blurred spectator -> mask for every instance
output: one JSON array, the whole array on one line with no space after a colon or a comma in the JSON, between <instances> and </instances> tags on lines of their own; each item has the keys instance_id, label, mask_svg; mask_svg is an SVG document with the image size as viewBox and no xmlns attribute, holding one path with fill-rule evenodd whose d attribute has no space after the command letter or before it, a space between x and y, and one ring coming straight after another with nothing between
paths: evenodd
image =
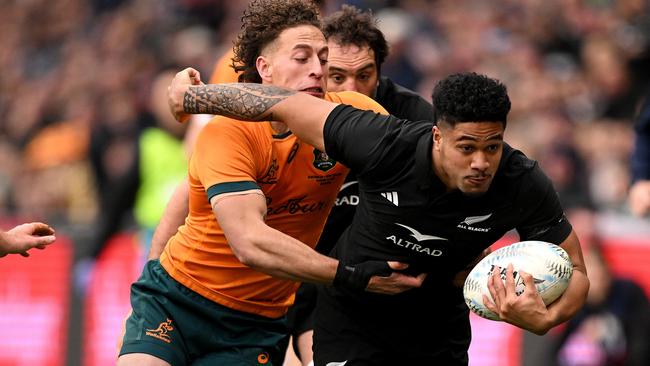
<instances>
[{"instance_id":1,"label":"blurred spectator","mask_svg":"<svg viewBox=\"0 0 650 366\"><path fill-rule=\"evenodd\" d=\"M592 207L588 183L586 179L586 165L576 150L572 145L555 143L549 146L541 152L539 162L553 183L558 194L562 205L565 210L575 207Z\"/></svg>"},{"instance_id":2,"label":"blurred spectator","mask_svg":"<svg viewBox=\"0 0 650 366\"><path fill-rule=\"evenodd\" d=\"M633 281L617 277L612 274L599 242L598 234L594 231L593 212L586 210L577 210L569 214L584 247L585 262L591 283L586 304L582 310L566 324L562 332L558 335L555 353L556 357L554 364L560 366L635 366L650 365L650 304L642 288Z\"/></svg>"},{"instance_id":3,"label":"blurred spectator","mask_svg":"<svg viewBox=\"0 0 650 366\"><path fill-rule=\"evenodd\" d=\"M114 94L100 106L103 118L99 122L94 133L93 154L99 185L102 211L97 220L97 234L76 269L77 285L83 288L88 272L92 267L92 260L100 253L108 239L119 230L128 228L139 231L143 252L146 254L153 233L159 221L165 206L177 185L181 182L187 173L188 156L182 143L187 125L177 123L169 111L166 101L166 89L176 72L176 68L163 70L154 76L143 111L138 111L132 95L126 93Z\"/></svg>"},{"instance_id":4,"label":"blurred spectator","mask_svg":"<svg viewBox=\"0 0 650 366\"><path fill-rule=\"evenodd\" d=\"M634 148L631 160L632 181L632 185L629 192L629 205L632 212L638 216L647 216L650 212L650 91L646 96L645 100L639 113L635 128L635 139Z\"/></svg>"},{"instance_id":5,"label":"blurred spectator","mask_svg":"<svg viewBox=\"0 0 650 366\"><path fill-rule=\"evenodd\" d=\"M170 112L166 100L167 88L177 71L175 68L161 71L154 79L149 100L150 110L156 124L147 128L141 133L138 146L139 152L139 184L135 201L135 218L141 232L141 241L146 253L150 243L151 237L174 190L187 174L189 156L185 152L183 141L187 125L178 123Z\"/></svg>"},{"instance_id":6,"label":"blurred spectator","mask_svg":"<svg viewBox=\"0 0 650 366\"><path fill-rule=\"evenodd\" d=\"M521 366L621 366L650 365L650 345L647 341L650 334L650 305L646 294L635 280L628 278L624 279L613 274L607 256L601 243L603 220L593 208L576 206L566 210L567 215L581 241L589 278L591 282L586 305L572 320L551 330L548 334L542 337L525 332L523 336L521 359ZM607 250L617 250L615 245Z\"/></svg>"},{"instance_id":7,"label":"blurred spectator","mask_svg":"<svg viewBox=\"0 0 650 366\"><path fill-rule=\"evenodd\" d=\"M572 145L575 137L576 157L585 163L583 179L594 189L592 200L598 209L618 209L624 201L618 186L611 188L597 182L614 177L624 187L629 183L617 175L627 169L627 145L602 138L612 130L622 138L627 138L631 123L633 108L649 78L650 13L647 0L598 1L571 0L525 1L497 0L495 4L483 1L423 0L357 0L352 2L362 8L372 7L391 44L391 57L384 65L383 72L428 97L433 83L451 72L470 70L484 72L505 82L514 98L508 139L530 155L540 157L554 136L562 139L561 146ZM102 212L111 209L104 205L121 170L126 172L136 158L133 148L137 136L146 125L140 119L146 104L147 88L158 69L167 64L192 65L205 73L212 66L217 55L230 48L233 31L239 27L239 15L246 3L220 0L66 0L53 3L38 0L21 2L0 2L0 99L0 112L6 117L0 125L0 149L9 156L18 154L47 125L80 118L85 120L92 137L90 145L101 199L97 201ZM20 174L13 158L0 160L0 197L5 215L15 213L16 185L26 181L16 175L32 175L31 170ZM582 134L607 141L613 149L607 151L613 158L602 157ZM86 221L91 215L63 214L60 220ZM128 218L117 218L114 230L132 227ZM554 133L546 123L560 119L563 133ZM124 193L121 198L125 207L131 206L135 194ZM69 103L77 104L73 109L81 113L63 113ZM107 144L105 150L94 144L95 140ZM338 8L336 1L329 1L328 9ZM93 193L87 193L88 200L96 200Z\"/></svg>"},{"instance_id":8,"label":"blurred spectator","mask_svg":"<svg viewBox=\"0 0 650 366\"><path fill-rule=\"evenodd\" d=\"M152 123L136 110L135 98L132 93L125 91L120 93L116 92L106 95L100 100L98 108L98 118L93 125L90 156L92 160L99 191L100 215L96 221L96 236L91 248L86 248L86 254L97 255L107 240L120 229L133 228L133 219L130 215L138 185L138 164L139 154L137 146L137 140L142 130Z\"/></svg>"},{"instance_id":9,"label":"blurred spectator","mask_svg":"<svg viewBox=\"0 0 650 366\"><path fill-rule=\"evenodd\" d=\"M89 224L94 219L97 208L95 184L87 157L89 138L88 121L80 118L55 122L40 130L25 147L22 165L15 179L14 194L14 203L18 214L27 217L45 217L49 222L62 223L74 222Z\"/></svg>"},{"instance_id":10,"label":"blurred spectator","mask_svg":"<svg viewBox=\"0 0 650 366\"><path fill-rule=\"evenodd\" d=\"M195 66L206 76L218 56L232 47L233 34L240 28L240 16L248 1L204 0L34 0L26 1L0 1L0 173L0 216L39 220L52 223L60 233L72 238L77 258L96 254L115 232L138 229L142 220L152 223L155 209L137 209L141 137L149 128L158 129L148 102L153 80L166 65ZM356 0L346 1L363 9L372 8L391 43L391 57L381 71L429 98L434 82L450 73L470 70L485 73L506 82L513 102L506 139L545 166L567 208L589 204L601 215L619 214L614 227L633 232L647 220L620 225L628 211L642 215L649 213L650 181L650 101L646 103L635 126L637 143L633 145L633 114L650 81L650 1L644 0L591 1L574 0L515 1L511 0ZM338 9L343 0L327 1L327 9Z\"/></svg>"},{"instance_id":11,"label":"blurred spectator","mask_svg":"<svg viewBox=\"0 0 650 366\"><path fill-rule=\"evenodd\" d=\"M420 78L420 74L413 64L412 59L409 54L407 39L414 34L414 30L417 20L403 10L398 8L387 8L377 13L378 25L379 28L385 36L390 48L390 52L382 66L382 70L385 74L390 75L392 80L396 83L410 89L415 89Z\"/></svg>"}]
</instances>

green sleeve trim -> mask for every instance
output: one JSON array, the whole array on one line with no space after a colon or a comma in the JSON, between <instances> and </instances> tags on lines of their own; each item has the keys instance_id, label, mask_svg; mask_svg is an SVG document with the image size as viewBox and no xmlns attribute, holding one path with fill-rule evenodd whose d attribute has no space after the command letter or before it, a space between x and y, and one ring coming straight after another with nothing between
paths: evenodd
<instances>
[{"instance_id":1,"label":"green sleeve trim","mask_svg":"<svg viewBox=\"0 0 650 366\"><path fill-rule=\"evenodd\" d=\"M238 181L240 182L235 182L219 183L209 187L207 191L208 201L213 197L220 194L226 193L246 191L250 190L261 189L255 182L251 181Z\"/></svg>"}]
</instances>

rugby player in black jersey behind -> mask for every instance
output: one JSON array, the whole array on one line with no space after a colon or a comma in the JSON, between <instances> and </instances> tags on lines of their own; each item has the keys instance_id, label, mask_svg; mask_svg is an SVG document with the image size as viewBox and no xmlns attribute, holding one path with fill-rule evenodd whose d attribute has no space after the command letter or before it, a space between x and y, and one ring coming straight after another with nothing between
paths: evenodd
<instances>
[{"instance_id":1,"label":"rugby player in black jersey behind","mask_svg":"<svg viewBox=\"0 0 650 366\"><path fill-rule=\"evenodd\" d=\"M210 113L227 115L243 120L273 119L287 123L294 134L357 172L360 200L353 222L338 242L334 253L340 262L333 285L319 289L314 338L315 365L383 365L406 364L468 365L467 351L471 337L467 308L463 300L462 289L452 284L452 277L482 251L511 229L516 229L522 240L541 240L558 244L567 251L574 265L573 276L565 293L547 308L534 288L534 278L522 273L527 291L516 297L511 265L507 267L505 284L499 279L497 270L487 283L495 303L488 307L504 321L538 334L544 334L552 327L572 317L584 304L589 285L578 239L567 221L551 183L536 163L502 142L510 105L505 86L496 80L474 73L454 74L440 81L433 90L434 126L429 122L400 120L331 103L280 88L250 84L191 85L197 71L187 68L176 75L169 89L170 108L179 120L187 113ZM421 287L393 296L378 295L342 286L340 280L349 277L350 265L369 260L387 260L400 260L429 274Z\"/></svg>"},{"instance_id":2,"label":"rugby player in black jersey behind","mask_svg":"<svg viewBox=\"0 0 650 366\"><path fill-rule=\"evenodd\" d=\"M370 11L362 11L354 6L344 5L340 10L323 19L323 32L327 40L329 50L327 88L329 92L352 91L359 92L373 98L391 114L401 118L412 120L430 120L433 113L432 105L416 93L393 82L388 78L380 76L381 66L387 56L389 47L384 35L377 27L376 22ZM310 283L303 283L297 292L294 304L287 313L288 325L292 336L293 346L303 365L308 365L312 358L313 311L316 305L317 286ZM348 174L326 223L319 241L315 249L322 254L329 254L343 232L351 224L359 198L359 190L355 172L351 170Z\"/></svg>"}]
</instances>

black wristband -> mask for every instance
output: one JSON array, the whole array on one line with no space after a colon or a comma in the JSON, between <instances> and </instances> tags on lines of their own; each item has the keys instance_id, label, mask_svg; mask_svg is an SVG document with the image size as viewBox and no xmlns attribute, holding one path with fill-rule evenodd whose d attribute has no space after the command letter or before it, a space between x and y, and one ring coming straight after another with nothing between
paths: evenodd
<instances>
[{"instance_id":1,"label":"black wristband","mask_svg":"<svg viewBox=\"0 0 650 366\"><path fill-rule=\"evenodd\" d=\"M393 272L387 262L383 261L379 261L371 260L354 265L346 264L340 260L339 262L336 274L332 284L337 287L344 287L357 290L365 290L372 276L376 276L387 277Z\"/></svg>"}]
</instances>

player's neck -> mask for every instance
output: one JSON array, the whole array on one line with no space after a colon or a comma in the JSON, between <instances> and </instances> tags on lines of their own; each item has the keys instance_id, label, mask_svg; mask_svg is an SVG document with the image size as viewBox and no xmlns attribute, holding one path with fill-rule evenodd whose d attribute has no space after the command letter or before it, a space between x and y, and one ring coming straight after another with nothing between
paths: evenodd
<instances>
[{"instance_id":1,"label":"player's neck","mask_svg":"<svg viewBox=\"0 0 650 366\"><path fill-rule=\"evenodd\" d=\"M274 121L270 121L270 124L273 130L276 135L280 135L285 133L289 131L289 127L283 122ZM270 80L265 80L263 79L261 83L261 84L266 85L274 85ZM281 85L275 85L277 86L283 86Z\"/></svg>"},{"instance_id":2,"label":"player's neck","mask_svg":"<svg viewBox=\"0 0 650 366\"><path fill-rule=\"evenodd\" d=\"M445 171L442 165L442 159L439 153L436 149L432 149L432 168L435 174L445 186L447 192L457 189L451 184L451 180L449 176Z\"/></svg>"}]
</instances>

